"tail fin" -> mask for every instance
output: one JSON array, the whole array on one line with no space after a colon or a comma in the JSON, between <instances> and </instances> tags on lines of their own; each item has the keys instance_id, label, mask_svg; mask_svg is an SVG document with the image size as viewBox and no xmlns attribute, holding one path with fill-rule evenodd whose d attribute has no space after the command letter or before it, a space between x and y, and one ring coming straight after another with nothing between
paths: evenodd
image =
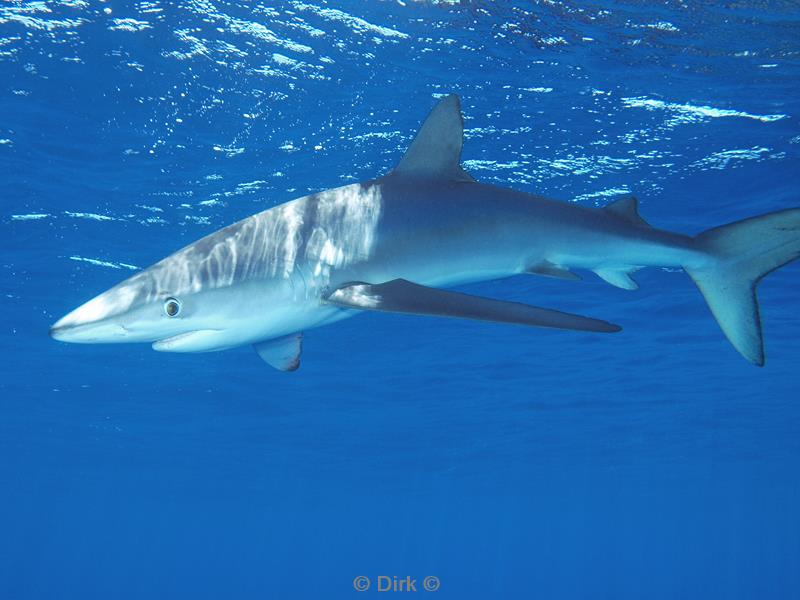
<instances>
[{"instance_id":1,"label":"tail fin","mask_svg":"<svg viewBox=\"0 0 800 600\"><path fill-rule=\"evenodd\" d=\"M728 339L745 358L755 365L763 366L765 361L760 317L756 292L757 283L766 275L800 256L800 207L771 213L722 226L704 232L695 238L699 250L706 252L713 259L706 265L684 268L704 296L714 316Z\"/></svg>"}]
</instances>

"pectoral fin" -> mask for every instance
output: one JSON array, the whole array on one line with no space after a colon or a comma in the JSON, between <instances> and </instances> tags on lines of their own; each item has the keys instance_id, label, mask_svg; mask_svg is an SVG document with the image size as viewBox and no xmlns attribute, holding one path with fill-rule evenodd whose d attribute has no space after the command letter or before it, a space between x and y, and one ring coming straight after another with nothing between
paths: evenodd
<instances>
[{"instance_id":1,"label":"pectoral fin","mask_svg":"<svg viewBox=\"0 0 800 600\"><path fill-rule=\"evenodd\" d=\"M298 369L300 365L300 359L302 348L302 333L299 333L262 342L253 345L253 347L260 357L271 366L282 371L293 371Z\"/></svg>"},{"instance_id":2,"label":"pectoral fin","mask_svg":"<svg viewBox=\"0 0 800 600\"><path fill-rule=\"evenodd\" d=\"M327 297L327 301L341 307L400 313L449 317L500 322L542 327L600 332L615 332L621 330L619 326L608 322L548 309L540 308L523 304L473 296L458 292L421 286L402 279L397 279L382 284L352 283L335 290Z\"/></svg>"}]
</instances>

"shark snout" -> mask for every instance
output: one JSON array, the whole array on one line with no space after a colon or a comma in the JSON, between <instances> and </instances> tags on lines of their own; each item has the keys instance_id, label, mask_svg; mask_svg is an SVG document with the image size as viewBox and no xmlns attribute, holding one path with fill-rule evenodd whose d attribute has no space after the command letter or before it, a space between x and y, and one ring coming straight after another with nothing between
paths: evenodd
<instances>
[{"instance_id":1,"label":"shark snout","mask_svg":"<svg viewBox=\"0 0 800 600\"><path fill-rule=\"evenodd\" d=\"M124 341L128 333L127 329L120 324L104 321L81 323L71 323L67 320L68 315L51 326L49 332L52 338L63 342L80 343L96 343Z\"/></svg>"},{"instance_id":2,"label":"shark snout","mask_svg":"<svg viewBox=\"0 0 800 600\"><path fill-rule=\"evenodd\" d=\"M80 306L57 321L50 328L50 336L56 340L75 343L102 343L127 341L128 329L120 323L118 316L105 295L101 295Z\"/></svg>"},{"instance_id":3,"label":"shark snout","mask_svg":"<svg viewBox=\"0 0 800 600\"><path fill-rule=\"evenodd\" d=\"M129 328L125 326L130 320L130 310L133 296L126 287L117 286L97 296L68 313L52 325L50 329L50 337L60 341L78 343L102 343L127 341L130 333Z\"/></svg>"},{"instance_id":4,"label":"shark snout","mask_svg":"<svg viewBox=\"0 0 800 600\"><path fill-rule=\"evenodd\" d=\"M69 341L69 333L70 327L60 326L56 323L50 327L49 331L49 335L54 339L61 341Z\"/></svg>"}]
</instances>

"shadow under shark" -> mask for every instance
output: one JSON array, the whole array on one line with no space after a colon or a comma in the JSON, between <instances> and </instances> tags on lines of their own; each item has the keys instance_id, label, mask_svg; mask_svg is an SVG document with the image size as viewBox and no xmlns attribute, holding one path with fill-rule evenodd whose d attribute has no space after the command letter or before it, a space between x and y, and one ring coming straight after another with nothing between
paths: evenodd
<instances>
[{"instance_id":1,"label":"shadow under shark","mask_svg":"<svg viewBox=\"0 0 800 600\"><path fill-rule=\"evenodd\" d=\"M72 311L53 325L49 333L57 340L81 343L150 342L156 351L205 353L250 344L267 363L286 372L299 367L303 331L367 311L380 311L474 319L593 332L617 332L621 327L604 321L523 304L473 296L440 288L526 273L577 280L573 269L589 269L612 285L629 290L638 288L630 274L645 266L682 267L696 283L728 340L751 364L764 365L763 341L755 288L762 277L800 256L800 208L780 211L719 227L691 237L653 228L638 215L636 198L626 197L598 210L477 182L459 166L464 133L459 98L453 94L441 100L428 117L399 165L387 176L306 196L251 216L203 238L133 276Z\"/></svg>"}]
</instances>

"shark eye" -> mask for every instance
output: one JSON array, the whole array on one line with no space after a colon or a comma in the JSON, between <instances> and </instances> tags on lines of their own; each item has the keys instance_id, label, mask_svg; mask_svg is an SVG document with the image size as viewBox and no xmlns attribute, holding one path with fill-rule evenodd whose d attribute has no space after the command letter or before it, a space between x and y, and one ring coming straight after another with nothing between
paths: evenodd
<instances>
[{"instance_id":1,"label":"shark eye","mask_svg":"<svg viewBox=\"0 0 800 600\"><path fill-rule=\"evenodd\" d=\"M175 298L170 297L165 300L164 305L164 310L168 317L175 317L179 314L181 309L181 305L179 301Z\"/></svg>"}]
</instances>

